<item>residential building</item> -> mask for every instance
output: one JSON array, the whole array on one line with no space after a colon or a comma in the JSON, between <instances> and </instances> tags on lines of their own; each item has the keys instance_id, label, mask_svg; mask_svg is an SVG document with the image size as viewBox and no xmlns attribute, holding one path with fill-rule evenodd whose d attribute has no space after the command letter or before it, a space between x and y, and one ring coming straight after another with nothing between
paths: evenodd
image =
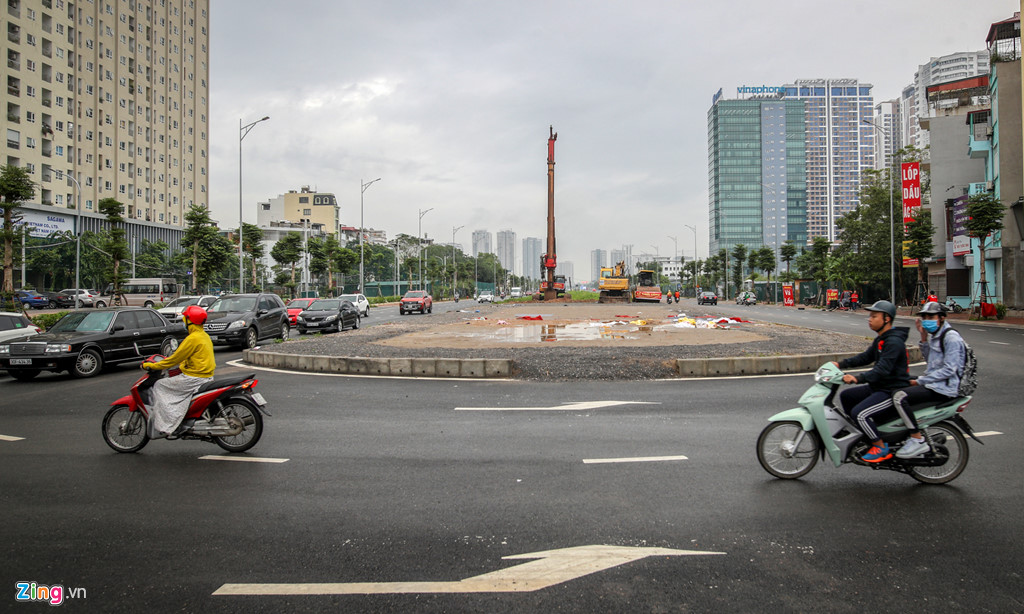
<instances>
[{"instance_id":1,"label":"residential building","mask_svg":"<svg viewBox=\"0 0 1024 614\"><path fill-rule=\"evenodd\" d=\"M540 238L532 237L528 237L523 240L523 276L529 279L541 279L541 266L540 259L543 252L543 243Z\"/></svg>"},{"instance_id":2,"label":"residential building","mask_svg":"<svg viewBox=\"0 0 1024 614\"><path fill-rule=\"evenodd\" d=\"M713 255L723 248L730 250L738 243L753 249L766 244L776 250L789 239L801 245L807 242L808 170L810 163L804 151L811 138L806 128L805 100L769 96L737 100L717 98L708 112L709 216L710 251Z\"/></svg>"},{"instance_id":3,"label":"residential building","mask_svg":"<svg viewBox=\"0 0 1024 614\"><path fill-rule=\"evenodd\" d=\"M209 148L209 0L181 4L142 0L131 3L8 0L5 18L7 35L1 44L7 61L6 113L2 118L7 135L3 163L28 169L33 182L39 186L35 203L47 210L75 209L79 202L84 215L98 212L98 200L113 197L124 204L127 219L181 229L189 205L208 206Z\"/></svg>"},{"instance_id":4,"label":"residential building","mask_svg":"<svg viewBox=\"0 0 1024 614\"><path fill-rule=\"evenodd\" d=\"M482 229L473 231L472 236L472 255L474 258L483 253L494 253L492 249L491 232Z\"/></svg>"},{"instance_id":5,"label":"residential building","mask_svg":"<svg viewBox=\"0 0 1024 614\"><path fill-rule=\"evenodd\" d=\"M903 141L901 130L902 129L899 98L881 102L875 105L873 123L885 132L875 134L874 169L880 170L891 167L892 162Z\"/></svg>"},{"instance_id":6,"label":"residential building","mask_svg":"<svg viewBox=\"0 0 1024 614\"><path fill-rule=\"evenodd\" d=\"M575 283L574 269L574 265L572 261L565 260L557 262L555 273L558 275L564 275L567 279L567 283Z\"/></svg>"},{"instance_id":7,"label":"residential building","mask_svg":"<svg viewBox=\"0 0 1024 614\"><path fill-rule=\"evenodd\" d=\"M806 238L825 237L833 244L838 241L836 221L859 205L861 170L874 168L875 129L869 123L873 118L874 105L872 95L872 85L852 78L840 79L815 79L799 80L785 87L786 100L797 99L806 103Z\"/></svg>"},{"instance_id":8,"label":"residential building","mask_svg":"<svg viewBox=\"0 0 1024 614\"><path fill-rule=\"evenodd\" d=\"M914 82L908 87L913 89L913 106L909 108L906 120L908 131L902 146L912 145L923 150L929 143L929 135L919 130L920 117L930 111L927 90L929 86L989 74L989 50L968 52L959 52L931 58L926 63L919 65L914 77Z\"/></svg>"},{"instance_id":9,"label":"residential building","mask_svg":"<svg viewBox=\"0 0 1024 614\"><path fill-rule=\"evenodd\" d=\"M919 120L920 130L928 132L929 154L922 162L922 169L930 178L932 196L930 204L931 220L936 230L933 238L934 256L924 261L928 271L927 286L943 300L950 295L963 306L969 305L971 292L970 275L964 261L970 250L970 243L963 224L966 218L966 196L973 185L985 181L985 162L981 150L988 150L990 121L989 78L986 74L928 87L929 110ZM969 154L973 146L975 155Z\"/></svg>"},{"instance_id":10,"label":"residential building","mask_svg":"<svg viewBox=\"0 0 1024 614\"><path fill-rule=\"evenodd\" d=\"M293 190L259 204L257 211L257 222L260 227L269 227L272 222L282 222L318 224L329 234L335 235L338 231L340 210L334 193L324 193L313 190L308 186L302 186L299 191ZM363 241L369 241L371 236L368 231ZM373 231L373 236L381 235L381 231Z\"/></svg>"},{"instance_id":11,"label":"residential building","mask_svg":"<svg viewBox=\"0 0 1024 614\"><path fill-rule=\"evenodd\" d=\"M985 161L985 184L974 184L992 193L1006 207L1002 230L994 232L983 255L977 240L972 240L971 253L965 260L971 271L971 283L974 300L979 298L980 267L985 265L988 302L1017 306L1024 305L1024 209L1024 157L1022 153L1022 115L1020 13L1016 12L1013 17L991 25L986 41L991 57L989 80L989 94L991 101L991 131L978 126L972 131L969 143L971 155L980 155ZM992 134L987 141L981 135Z\"/></svg>"},{"instance_id":12,"label":"residential building","mask_svg":"<svg viewBox=\"0 0 1024 614\"><path fill-rule=\"evenodd\" d=\"M601 249L594 249L591 252L590 260L591 280L595 285L600 278L601 267L609 267L608 256L608 251Z\"/></svg>"},{"instance_id":13,"label":"residential building","mask_svg":"<svg viewBox=\"0 0 1024 614\"><path fill-rule=\"evenodd\" d=\"M913 83L904 87L901 93L900 100L900 125L899 129L900 135L900 148L904 148L917 142L917 135L919 131L916 97L916 87Z\"/></svg>"},{"instance_id":14,"label":"residential building","mask_svg":"<svg viewBox=\"0 0 1024 614\"><path fill-rule=\"evenodd\" d=\"M516 274L514 268L516 257L516 233L511 230L502 230L497 233L496 250L496 254L502 267L512 274Z\"/></svg>"}]
</instances>

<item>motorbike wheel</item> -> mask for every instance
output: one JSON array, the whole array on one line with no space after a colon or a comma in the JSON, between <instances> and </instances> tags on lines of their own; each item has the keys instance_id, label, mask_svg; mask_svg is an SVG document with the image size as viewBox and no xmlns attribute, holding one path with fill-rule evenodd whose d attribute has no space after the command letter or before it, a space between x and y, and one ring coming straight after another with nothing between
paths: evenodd
<instances>
[{"instance_id":1,"label":"motorbike wheel","mask_svg":"<svg viewBox=\"0 0 1024 614\"><path fill-rule=\"evenodd\" d=\"M940 422L924 429L929 436L944 435L946 440L943 445L948 452L948 459L944 464L936 466L913 466L910 470L910 475L920 482L930 484L942 484L950 482L961 474L966 467L969 459L969 449L966 439L958 428L946 422Z\"/></svg>"},{"instance_id":2,"label":"motorbike wheel","mask_svg":"<svg viewBox=\"0 0 1024 614\"><path fill-rule=\"evenodd\" d=\"M131 412L127 405L119 405L111 408L103 418L102 427L102 432L104 440L112 449L120 453L133 453L143 448L149 442L146 417L139 411Z\"/></svg>"},{"instance_id":3,"label":"motorbike wheel","mask_svg":"<svg viewBox=\"0 0 1024 614\"><path fill-rule=\"evenodd\" d=\"M219 415L229 421L240 420L244 426L243 431L237 435L216 437L216 442L220 447L229 452L236 453L244 452L254 446L260 439L263 428L262 416L258 410L248 402L238 398L228 400Z\"/></svg>"},{"instance_id":4,"label":"motorbike wheel","mask_svg":"<svg viewBox=\"0 0 1024 614\"><path fill-rule=\"evenodd\" d=\"M812 470L816 464L820 453L821 445L817 432L806 432L798 448L793 449L792 445L803 430L802 426L797 422L774 422L765 427L757 441L757 457L763 468L773 476L783 479L794 479L802 477Z\"/></svg>"}]
</instances>

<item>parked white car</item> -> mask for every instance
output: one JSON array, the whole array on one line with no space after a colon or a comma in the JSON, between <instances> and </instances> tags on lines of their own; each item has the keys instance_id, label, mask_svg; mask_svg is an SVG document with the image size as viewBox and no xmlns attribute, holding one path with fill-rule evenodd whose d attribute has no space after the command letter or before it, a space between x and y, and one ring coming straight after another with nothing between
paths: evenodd
<instances>
[{"instance_id":1,"label":"parked white car","mask_svg":"<svg viewBox=\"0 0 1024 614\"><path fill-rule=\"evenodd\" d=\"M488 302L489 303L493 303L494 299L494 295L490 292L482 292L477 298L478 303Z\"/></svg>"},{"instance_id":2,"label":"parked white car","mask_svg":"<svg viewBox=\"0 0 1024 614\"><path fill-rule=\"evenodd\" d=\"M193 305L197 305L205 309L214 303L218 298L211 295L199 295L197 296L183 296L173 300L163 307L157 310L160 314L164 315L167 319L173 322L178 320L186 307Z\"/></svg>"},{"instance_id":3,"label":"parked white car","mask_svg":"<svg viewBox=\"0 0 1024 614\"><path fill-rule=\"evenodd\" d=\"M339 299L348 301L352 303L361 317L368 317L368 314L370 306L368 299L362 294L344 294L339 297Z\"/></svg>"},{"instance_id":4,"label":"parked white car","mask_svg":"<svg viewBox=\"0 0 1024 614\"><path fill-rule=\"evenodd\" d=\"M33 324L29 318L23 314L18 312L0 312L0 341L6 341L21 337L35 335L42 332L40 328Z\"/></svg>"},{"instance_id":5,"label":"parked white car","mask_svg":"<svg viewBox=\"0 0 1024 614\"><path fill-rule=\"evenodd\" d=\"M83 307L92 307L94 304L94 300L99 298L99 294L98 291L85 289L77 289L78 301ZM75 299L76 289L65 289L60 292L60 294L66 294L73 302Z\"/></svg>"}]
</instances>

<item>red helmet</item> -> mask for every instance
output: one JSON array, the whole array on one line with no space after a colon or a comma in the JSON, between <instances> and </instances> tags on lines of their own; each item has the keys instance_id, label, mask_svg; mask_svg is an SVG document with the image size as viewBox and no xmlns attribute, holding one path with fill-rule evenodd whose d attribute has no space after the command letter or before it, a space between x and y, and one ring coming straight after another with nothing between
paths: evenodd
<instances>
[{"instance_id":1,"label":"red helmet","mask_svg":"<svg viewBox=\"0 0 1024 614\"><path fill-rule=\"evenodd\" d=\"M192 305L185 308L182 315L186 319L190 322L200 326L207 320L207 312L202 308L196 305Z\"/></svg>"}]
</instances>

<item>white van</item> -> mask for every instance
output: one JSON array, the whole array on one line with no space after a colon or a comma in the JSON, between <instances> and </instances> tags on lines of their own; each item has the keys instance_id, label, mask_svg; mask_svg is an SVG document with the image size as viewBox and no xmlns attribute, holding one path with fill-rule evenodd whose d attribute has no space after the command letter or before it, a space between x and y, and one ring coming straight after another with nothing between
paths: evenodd
<instances>
[{"instance_id":1,"label":"white van","mask_svg":"<svg viewBox=\"0 0 1024 614\"><path fill-rule=\"evenodd\" d=\"M155 307L158 303L165 304L179 297L179 289L176 278L134 278L129 280L121 286L121 295L115 301L112 284L108 284L102 295L94 300L95 306L101 308L111 305Z\"/></svg>"},{"instance_id":2,"label":"white van","mask_svg":"<svg viewBox=\"0 0 1024 614\"><path fill-rule=\"evenodd\" d=\"M520 287L512 287L510 291L510 297L513 298L518 298L522 297L522 288Z\"/></svg>"}]
</instances>

